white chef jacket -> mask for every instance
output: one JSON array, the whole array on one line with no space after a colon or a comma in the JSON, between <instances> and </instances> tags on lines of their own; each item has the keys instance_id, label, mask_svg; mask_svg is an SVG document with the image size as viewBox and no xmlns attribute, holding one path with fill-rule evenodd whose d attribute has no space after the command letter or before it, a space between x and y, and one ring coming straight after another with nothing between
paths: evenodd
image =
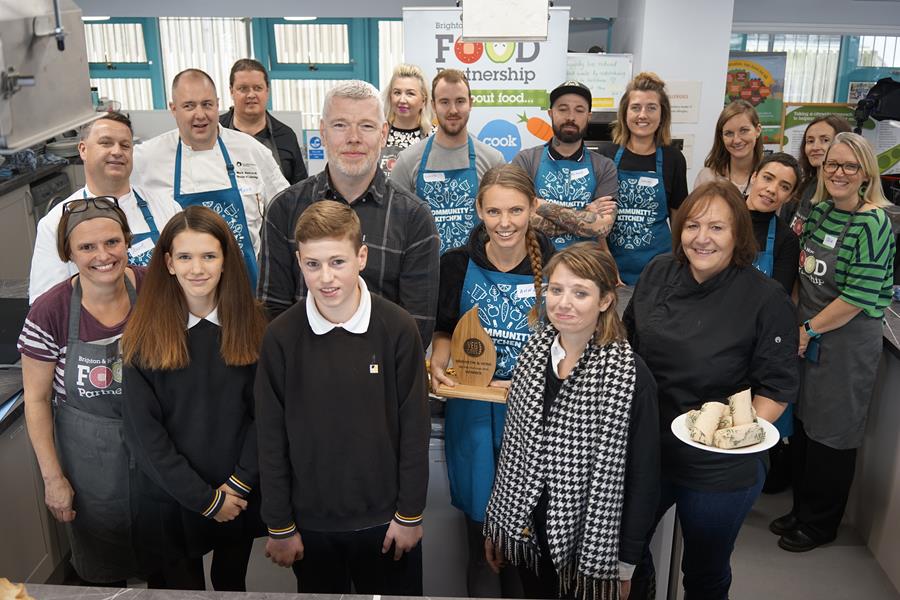
<instances>
[{"instance_id":1,"label":"white chef jacket","mask_svg":"<svg viewBox=\"0 0 900 600\"><path fill-rule=\"evenodd\" d=\"M59 282L79 272L72 261L66 262L60 260L57 249L58 226L62 215L63 205L70 200L97 196L85 187L76 191L63 202L56 205L39 221L31 265L29 284L29 300L32 304L36 298ZM146 201L157 228L160 232L172 216L181 211L181 207L171 199L155 197L138 187L138 194ZM120 207L126 215L129 227L134 235L151 231L137 203L133 189L118 199Z\"/></svg>"},{"instance_id":2,"label":"white chef jacket","mask_svg":"<svg viewBox=\"0 0 900 600\"><path fill-rule=\"evenodd\" d=\"M277 194L289 186L270 150L250 135L218 126L220 136L234 165L237 184L241 195L254 250L258 254L261 246L260 235L264 210ZM158 196L174 199L175 155L180 138L179 131L175 129L134 146L134 168L130 181L141 190L146 190ZM188 194L230 188L231 184L226 170L223 156L217 142L211 150L194 151L184 142L182 149L181 193Z\"/></svg>"}]
</instances>

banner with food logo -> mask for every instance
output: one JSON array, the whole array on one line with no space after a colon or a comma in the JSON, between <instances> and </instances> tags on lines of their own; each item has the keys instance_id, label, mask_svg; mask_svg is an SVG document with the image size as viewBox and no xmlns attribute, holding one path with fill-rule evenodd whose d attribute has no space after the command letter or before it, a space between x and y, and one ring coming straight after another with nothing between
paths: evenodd
<instances>
[{"instance_id":1,"label":"banner with food logo","mask_svg":"<svg viewBox=\"0 0 900 600\"><path fill-rule=\"evenodd\" d=\"M780 144L782 131L783 95L787 54L783 52L772 53L742 52L731 51L729 59L724 102L725 106L735 100L742 99L752 104L757 110L763 130L763 143L768 144Z\"/></svg>"},{"instance_id":2,"label":"banner with food logo","mask_svg":"<svg viewBox=\"0 0 900 600\"><path fill-rule=\"evenodd\" d=\"M550 8L548 39L544 42L463 42L460 38L462 31L461 10L456 8L403 8L404 61L420 66L429 80L441 70L451 68L463 71L469 80L474 102L468 125L469 132L485 143L498 149L509 162L521 149L545 143L553 134L546 110L549 106L549 92L566 79L569 12L568 7Z\"/></svg>"}]
</instances>

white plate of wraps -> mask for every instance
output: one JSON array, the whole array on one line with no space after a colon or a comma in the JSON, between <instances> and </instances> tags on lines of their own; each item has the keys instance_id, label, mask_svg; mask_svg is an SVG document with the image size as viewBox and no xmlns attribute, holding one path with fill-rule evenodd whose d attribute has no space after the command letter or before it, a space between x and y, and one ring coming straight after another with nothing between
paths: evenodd
<instances>
[{"instance_id":1,"label":"white plate of wraps","mask_svg":"<svg viewBox=\"0 0 900 600\"><path fill-rule=\"evenodd\" d=\"M679 440L688 445L709 452L735 455L752 454L767 450L776 444L780 437L778 430L773 424L760 417L756 416L756 421L764 429L765 437L763 441L749 446L732 449L725 449L698 443L691 439L687 421L688 413L684 413L673 420L671 424L671 431Z\"/></svg>"}]
</instances>

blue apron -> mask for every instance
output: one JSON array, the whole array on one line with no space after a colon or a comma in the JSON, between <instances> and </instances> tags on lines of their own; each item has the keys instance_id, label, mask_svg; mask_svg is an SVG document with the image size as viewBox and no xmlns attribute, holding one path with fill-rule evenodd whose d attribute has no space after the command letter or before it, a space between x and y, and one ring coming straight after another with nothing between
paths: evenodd
<instances>
[{"instance_id":1,"label":"blue apron","mask_svg":"<svg viewBox=\"0 0 900 600\"><path fill-rule=\"evenodd\" d=\"M463 246L467 244L470 232L479 221L476 213L475 200L479 183L477 174L475 148L471 138L468 138L469 165L466 169L444 170L430 170L426 168L435 137L431 136L427 141L420 164L416 184L416 194L428 203L431 209L440 238L440 254L452 248Z\"/></svg>"},{"instance_id":2,"label":"blue apron","mask_svg":"<svg viewBox=\"0 0 900 600\"><path fill-rule=\"evenodd\" d=\"M138 206L149 230L149 232L133 234L130 246L128 250L130 264L140 266L147 266L152 258L153 249L158 241L159 237L159 232L152 214L146 201L133 189L132 189ZM83 196L86 200L88 197L86 187L83 191Z\"/></svg>"},{"instance_id":3,"label":"blue apron","mask_svg":"<svg viewBox=\"0 0 900 600\"><path fill-rule=\"evenodd\" d=\"M477 522L484 522L486 506L493 486L496 461L499 455L507 407L497 403L452 398L446 400L445 415L445 448L452 504ZM535 302L532 276L503 273L481 269L470 258L460 300L460 316L478 303L480 322L494 342L497 352L497 366L494 379L510 379L518 356L530 336L527 316Z\"/></svg>"},{"instance_id":4,"label":"blue apron","mask_svg":"<svg viewBox=\"0 0 900 600\"><path fill-rule=\"evenodd\" d=\"M581 161L560 159L554 161L549 155L549 148L545 145L535 180L536 192L539 197L571 209L582 210L592 201L596 184L596 180L588 150L584 147ZM567 233L551 238L557 250L564 248L576 242L593 240L590 238L580 237Z\"/></svg>"},{"instance_id":5,"label":"blue apron","mask_svg":"<svg viewBox=\"0 0 900 600\"><path fill-rule=\"evenodd\" d=\"M764 250L758 253L753 265L757 269L768 277L772 277L774 265L774 246L776 226L776 221L777 217L773 214L770 220L767 235L766 246Z\"/></svg>"},{"instance_id":6,"label":"blue apron","mask_svg":"<svg viewBox=\"0 0 900 600\"><path fill-rule=\"evenodd\" d=\"M622 281L628 285L634 285L642 270L651 259L660 254L672 251L671 231L667 222L668 212L663 176L662 148L657 147L655 171L630 171L618 170L619 191L618 212L615 223L607 239L610 250L616 261ZM619 168L624 149L620 146L614 158L615 166Z\"/></svg>"},{"instance_id":7,"label":"blue apron","mask_svg":"<svg viewBox=\"0 0 900 600\"><path fill-rule=\"evenodd\" d=\"M234 166L220 136L217 140L225 162L230 184L230 188L187 194L181 194L181 174L182 144L180 139L176 152L174 180L174 199L183 208L194 205L201 205L213 210L225 220L238 243L245 261L252 289L255 289L258 273L257 261L247 221L242 198L237 183Z\"/></svg>"},{"instance_id":8,"label":"blue apron","mask_svg":"<svg viewBox=\"0 0 900 600\"><path fill-rule=\"evenodd\" d=\"M768 277L772 277L774 265L774 247L777 215L772 215L768 228L766 246L764 250L758 253L753 265L757 269ZM782 438L791 436L793 433L793 404L788 404L786 408L774 424Z\"/></svg>"}]
</instances>

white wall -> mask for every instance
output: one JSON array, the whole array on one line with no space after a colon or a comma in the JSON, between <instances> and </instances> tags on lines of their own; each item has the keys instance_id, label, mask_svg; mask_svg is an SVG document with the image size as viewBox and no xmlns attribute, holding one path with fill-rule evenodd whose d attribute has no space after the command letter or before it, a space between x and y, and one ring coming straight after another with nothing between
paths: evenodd
<instances>
[{"instance_id":1,"label":"white wall","mask_svg":"<svg viewBox=\"0 0 900 600\"><path fill-rule=\"evenodd\" d=\"M672 127L673 137L693 136L693 147L684 151L689 162L688 183L692 183L712 143L715 123L722 108L730 40L733 4L731 0L694 0L679 2L668 0L621 0L618 17L613 28L612 52L631 52L634 56L634 73L644 70L654 71L666 81L698 81L702 83L698 123L676 124ZM698 15L702 15L703 25L698 25Z\"/></svg>"},{"instance_id":2,"label":"white wall","mask_svg":"<svg viewBox=\"0 0 900 600\"><path fill-rule=\"evenodd\" d=\"M816 32L842 34L864 34L900 35L900 2L896 0L759 0L734 0L734 12L733 19L736 29L757 31L794 32ZM755 24L765 24L765 28L758 28Z\"/></svg>"},{"instance_id":3,"label":"white wall","mask_svg":"<svg viewBox=\"0 0 900 600\"><path fill-rule=\"evenodd\" d=\"M897 401L900 384L900 360L885 347L880 363L878 378L868 418L865 441L859 452L851 506L848 507L848 517L866 542L868 547L895 587L900 591L900 439L897 434L897 425L900 421L900 405Z\"/></svg>"},{"instance_id":4,"label":"white wall","mask_svg":"<svg viewBox=\"0 0 900 600\"><path fill-rule=\"evenodd\" d=\"M569 32L568 49L573 52L586 52L593 46L599 46L608 50L608 39L610 28L608 21L600 19L583 20L571 19L569 25Z\"/></svg>"},{"instance_id":5,"label":"white wall","mask_svg":"<svg viewBox=\"0 0 900 600\"><path fill-rule=\"evenodd\" d=\"M402 6L455 6L454 0L380 0L376 2L369 0L337 0L333 2L322 2L318 0L259 0L249 3L245 0L218 0L213 3L179 0L157 0L153 2L138 2L118 0L75 0L86 16L152 17L157 16L234 17L254 16L259 17L306 16L349 18L354 17L389 17L400 18ZM608 18L617 16L618 0L568 0L556 4L571 7L570 16L584 18L600 17Z\"/></svg>"}]
</instances>

